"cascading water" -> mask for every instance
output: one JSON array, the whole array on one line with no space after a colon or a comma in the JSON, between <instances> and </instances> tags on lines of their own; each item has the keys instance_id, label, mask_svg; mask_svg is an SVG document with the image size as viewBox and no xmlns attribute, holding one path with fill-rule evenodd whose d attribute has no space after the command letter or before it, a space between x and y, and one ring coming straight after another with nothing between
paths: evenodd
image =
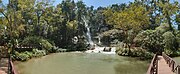
<instances>
[{"instance_id":1,"label":"cascading water","mask_svg":"<svg viewBox=\"0 0 180 74\"><path fill-rule=\"evenodd\" d=\"M88 22L84 16L83 18L82 18L85 24L85 26L87 30L87 32L86 33L89 44L92 46L94 45L94 43L91 38L90 27L89 27L87 22Z\"/></svg>"},{"instance_id":2,"label":"cascading water","mask_svg":"<svg viewBox=\"0 0 180 74\"><path fill-rule=\"evenodd\" d=\"M85 16L82 19L84 21L86 30L87 29L86 36L87 36L88 43L90 44L90 46L92 46L94 48L94 50L87 50L86 53L92 53L93 51L95 53L115 54L115 50L117 49L115 47L110 47L112 49L109 52L104 52L104 50L106 47L99 47L94 44L94 43L91 38L90 28L87 22L88 22L88 20L86 20ZM100 41L100 37L98 38L98 43L101 43L101 41ZM94 45L95 45L95 46Z\"/></svg>"}]
</instances>

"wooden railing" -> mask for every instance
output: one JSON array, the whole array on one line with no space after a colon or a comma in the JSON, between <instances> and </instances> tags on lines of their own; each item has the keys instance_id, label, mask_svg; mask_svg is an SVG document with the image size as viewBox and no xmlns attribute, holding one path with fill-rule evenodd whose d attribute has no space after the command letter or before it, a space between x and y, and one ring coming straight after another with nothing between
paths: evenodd
<instances>
[{"instance_id":1,"label":"wooden railing","mask_svg":"<svg viewBox=\"0 0 180 74\"><path fill-rule=\"evenodd\" d=\"M146 74L157 74L158 68L158 64L157 55L156 53L153 57L153 58L150 65L149 66L148 70Z\"/></svg>"},{"instance_id":2,"label":"wooden railing","mask_svg":"<svg viewBox=\"0 0 180 74\"><path fill-rule=\"evenodd\" d=\"M10 57L9 59L9 63L8 74L17 74L17 72L11 59Z\"/></svg>"},{"instance_id":3,"label":"wooden railing","mask_svg":"<svg viewBox=\"0 0 180 74\"><path fill-rule=\"evenodd\" d=\"M177 74L180 74L180 65L177 64L172 58L167 55L163 53L162 54L162 55L171 69L171 70Z\"/></svg>"}]
</instances>

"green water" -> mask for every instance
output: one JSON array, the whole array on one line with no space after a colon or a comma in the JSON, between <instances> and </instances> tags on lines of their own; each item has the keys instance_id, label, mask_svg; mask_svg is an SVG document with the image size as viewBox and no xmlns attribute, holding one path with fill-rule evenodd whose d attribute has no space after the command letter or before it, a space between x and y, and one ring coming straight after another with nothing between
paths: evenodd
<instances>
[{"instance_id":1,"label":"green water","mask_svg":"<svg viewBox=\"0 0 180 74\"><path fill-rule=\"evenodd\" d=\"M122 56L106 54L100 54L94 53L96 54L90 53L91 54L83 53L55 53L57 54L52 54L44 57L30 60L26 62L23 62L16 64L16 69L18 69L20 74L145 74L147 70L149 62L145 61L140 61L134 58L122 57Z\"/></svg>"},{"instance_id":2,"label":"green water","mask_svg":"<svg viewBox=\"0 0 180 74\"><path fill-rule=\"evenodd\" d=\"M173 58L176 62L176 63L180 64L180 57L175 57Z\"/></svg>"}]
</instances>

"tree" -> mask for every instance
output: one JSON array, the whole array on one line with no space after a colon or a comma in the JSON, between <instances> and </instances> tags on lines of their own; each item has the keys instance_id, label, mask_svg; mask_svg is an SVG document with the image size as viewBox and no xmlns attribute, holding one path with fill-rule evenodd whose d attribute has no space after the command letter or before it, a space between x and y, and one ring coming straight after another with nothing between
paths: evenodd
<instances>
[{"instance_id":1,"label":"tree","mask_svg":"<svg viewBox=\"0 0 180 74\"><path fill-rule=\"evenodd\" d=\"M168 31L169 32L165 32L162 36L164 37L163 44L164 42L164 52L167 54L171 54L175 51L177 50L177 45L176 38L173 34L172 32Z\"/></svg>"},{"instance_id":2,"label":"tree","mask_svg":"<svg viewBox=\"0 0 180 74\"><path fill-rule=\"evenodd\" d=\"M128 46L130 49L130 46L132 42L132 41L137 33L142 30L145 29L147 29L149 26L149 22L150 24L148 13L150 12L146 11L145 7L142 6L135 3L133 3L129 5L129 7L124 10L120 12L114 11L112 9L108 9L104 11L104 12L106 23L110 24L108 25L113 25L115 29L116 28L122 30L123 30L124 33L126 37L125 37L126 39L124 41ZM128 32L128 30L130 30L134 32L132 33L130 31ZM131 34L133 34L134 35L129 35ZM132 40L129 40L130 39Z\"/></svg>"},{"instance_id":3,"label":"tree","mask_svg":"<svg viewBox=\"0 0 180 74\"><path fill-rule=\"evenodd\" d=\"M85 17L86 13L86 6L82 1L78 1L76 4L77 9L76 12L76 19L78 23L78 30L77 34L81 36L84 34L85 28L84 24L82 23L84 23L82 17Z\"/></svg>"},{"instance_id":4,"label":"tree","mask_svg":"<svg viewBox=\"0 0 180 74\"><path fill-rule=\"evenodd\" d=\"M180 30L180 13L176 15L176 20L175 18L178 28L178 30Z\"/></svg>"},{"instance_id":5,"label":"tree","mask_svg":"<svg viewBox=\"0 0 180 74\"><path fill-rule=\"evenodd\" d=\"M104 11L104 15L105 15L107 19L106 20L107 23L114 26L116 28L117 28L121 29L125 31L133 29L136 31L143 29L146 29L148 27L149 23L149 18L148 13L143 6L134 4L133 4L129 6L130 7L120 12L114 12L110 9Z\"/></svg>"},{"instance_id":6,"label":"tree","mask_svg":"<svg viewBox=\"0 0 180 74\"><path fill-rule=\"evenodd\" d=\"M155 30L145 30L147 31L143 31L138 34L134 39L133 41L137 44L139 44L136 46L140 46L146 49L147 49L152 52L156 53L163 50L164 46L163 48L163 39L162 35L159 31Z\"/></svg>"},{"instance_id":7,"label":"tree","mask_svg":"<svg viewBox=\"0 0 180 74\"><path fill-rule=\"evenodd\" d=\"M170 1L169 0L165 1L167 0L161 0L158 5L160 7L161 11L161 16L162 14L161 19L162 17L161 21L162 21L169 24L170 29L173 30L172 23L173 19L172 16L177 13L178 7L178 3L176 0L174 3L170 3Z\"/></svg>"}]
</instances>

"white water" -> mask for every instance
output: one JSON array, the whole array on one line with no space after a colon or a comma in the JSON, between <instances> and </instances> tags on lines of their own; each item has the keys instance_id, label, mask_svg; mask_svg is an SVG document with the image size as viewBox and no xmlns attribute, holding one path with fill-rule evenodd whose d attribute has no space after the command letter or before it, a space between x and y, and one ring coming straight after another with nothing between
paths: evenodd
<instances>
[{"instance_id":1,"label":"white water","mask_svg":"<svg viewBox=\"0 0 180 74\"><path fill-rule=\"evenodd\" d=\"M111 50L112 51L107 52L103 51L105 47L95 47L95 49L93 50L88 50L84 52L89 53L97 53L110 54L116 54L115 51L116 51L116 47L111 47ZM110 48L110 47L106 47L106 48Z\"/></svg>"},{"instance_id":2,"label":"white water","mask_svg":"<svg viewBox=\"0 0 180 74\"><path fill-rule=\"evenodd\" d=\"M89 44L92 46L94 45L94 43L91 38L90 27L88 25L87 21L85 17L82 18L85 23L85 28L86 26L87 32L86 33Z\"/></svg>"}]
</instances>

